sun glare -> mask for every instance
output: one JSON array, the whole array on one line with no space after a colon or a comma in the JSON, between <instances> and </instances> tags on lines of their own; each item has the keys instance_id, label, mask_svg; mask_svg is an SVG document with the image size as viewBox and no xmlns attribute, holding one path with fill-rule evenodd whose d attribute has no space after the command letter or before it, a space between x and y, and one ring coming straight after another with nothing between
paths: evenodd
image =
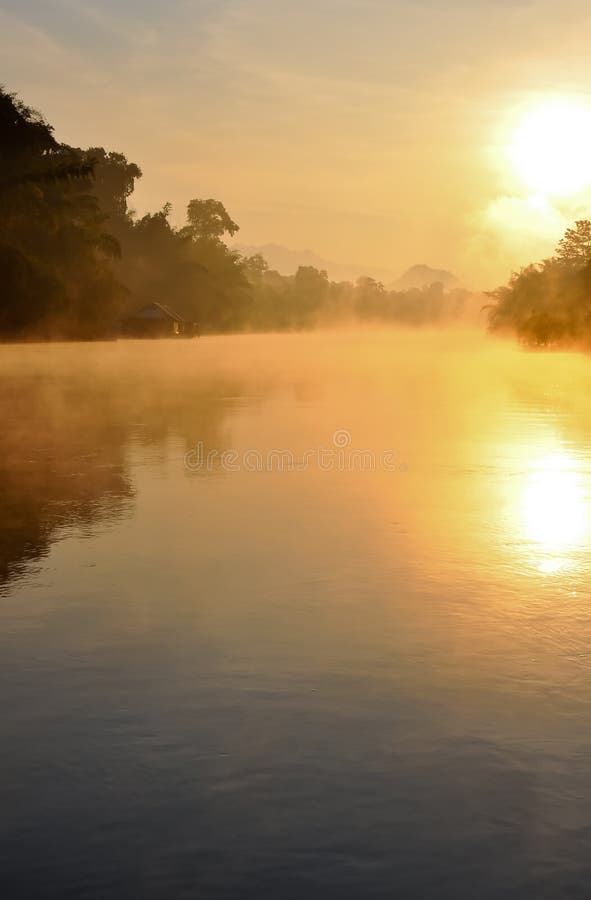
<instances>
[{"instance_id":1,"label":"sun glare","mask_svg":"<svg viewBox=\"0 0 591 900\"><path fill-rule=\"evenodd\" d=\"M523 510L525 531L528 539L536 545L542 557L538 562L540 570L549 573L562 568L561 554L580 548L588 536L590 525L590 512L581 475L574 460L567 456L559 453L547 457L538 464L529 476L523 497Z\"/></svg>"},{"instance_id":2,"label":"sun glare","mask_svg":"<svg viewBox=\"0 0 591 900\"><path fill-rule=\"evenodd\" d=\"M577 104L564 101L556 101L544 105L527 113L514 132L509 150L509 154L513 167L528 188L548 196L566 196L574 194L591 184L591 109Z\"/></svg>"}]
</instances>

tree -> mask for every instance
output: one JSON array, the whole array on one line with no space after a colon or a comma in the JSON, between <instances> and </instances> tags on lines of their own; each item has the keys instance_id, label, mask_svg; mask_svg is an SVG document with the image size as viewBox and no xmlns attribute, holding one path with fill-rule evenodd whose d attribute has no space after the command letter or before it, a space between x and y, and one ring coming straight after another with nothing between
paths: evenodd
<instances>
[{"instance_id":1,"label":"tree","mask_svg":"<svg viewBox=\"0 0 591 900\"><path fill-rule=\"evenodd\" d=\"M329 284L326 270L319 270L312 266L300 266L294 277L291 295L293 323L296 328L312 327L316 322L327 297Z\"/></svg>"},{"instance_id":2,"label":"tree","mask_svg":"<svg viewBox=\"0 0 591 900\"><path fill-rule=\"evenodd\" d=\"M363 318L370 318L374 317L379 318L384 316L385 304L387 300L387 294L383 284L368 276L359 277L355 285L355 308L357 315Z\"/></svg>"},{"instance_id":3,"label":"tree","mask_svg":"<svg viewBox=\"0 0 591 900\"><path fill-rule=\"evenodd\" d=\"M103 228L105 217L91 192L93 166L82 152L58 143L53 136L53 130L41 116L12 95L0 90L0 276L3 291L0 306L0 335L5 336L31 336L94 337L102 333L112 319L114 307L123 292L112 271L111 259L118 254L118 244Z\"/></svg>"},{"instance_id":4,"label":"tree","mask_svg":"<svg viewBox=\"0 0 591 900\"><path fill-rule=\"evenodd\" d=\"M497 289L490 294L494 301L489 313L490 330L512 332L525 344L535 346L563 344L588 338L591 333L591 266L587 264L578 266L566 265L561 260L554 258L539 264L530 265L513 275L508 285Z\"/></svg>"},{"instance_id":5,"label":"tree","mask_svg":"<svg viewBox=\"0 0 591 900\"><path fill-rule=\"evenodd\" d=\"M46 123L40 113L28 107L14 94L8 93L0 85L0 162L3 172L12 165L22 166L24 162L32 159L36 160L42 155L57 150L59 146L53 135L53 128Z\"/></svg>"},{"instance_id":6,"label":"tree","mask_svg":"<svg viewBox=\"0 0 591 900\"><path fill-rule=\"evenodd\" d=\"M239 230L239 226L231 218L221 202L213 199L204 200L194 199L188 204L187 213L188 224L185 231L195 240L220 241L226 233L233 237Z\"/></svg>"},{"instance_id":7,"label":"tree","mask_svg":"<svg viewBox=\"0 0 591 900\"><path fill-rule=\"evenodd\" d=\"M489 310L489 328L494 331L512 331L526 344L536 346L571 343L575 341L588 341L591 337L591 220L578 220L573 228L569 228L558 245L555 256L538 264L532 264L513 274L508 285L499 288L489 294L494 301Z\"/></svg>"},{"instance_id":8,"label":"tree","mask_svg":"<svg viewBox=\"0 0 591 900\"><path fill-rule=\"evenodd\" d=\"M137 164L128 162L124 154L117 152L107 152L101 147L93 147L84 152L85 157L92 161L94 166L94 176L93 193L96 197L102 210L109 218L122 220L127 218L129 213L127 203L128 199L134 190L136 180L142 177L142 172Z\"/></svg>"},{"instance_id":9,"label":"tree","mask_svg":"<svg viewBox=\"0 0 591 900\"><path fill-rule=\"evenodd\" d=\"M562 262L568 264L582 264L591 262L591 221L585 219L577 221L574 228L569 228L560 242L556 250L556 257Z\"/></svg>"},{"instance_id":10,"label":"tree","mask_svg":"<svg viewBox=\"0 0 591 900\"><path fill-rule=\"evenodd\" d=\"M8 93L0 85L0 199L10 204L14 198L14 191L23 186L28 185L91 178L94 170L94 161L83 159L79 151L74 151L59 144L53 136L53 128L44 119L40 113L27 106L14 94Z\"/></svg>"},{"instance_id":11,"label":"tree","mask_svg":"<svg viewBox=\"0 0 591 900\"><path fill-rule=\"evenodd\" d=\"M268 263L260 253L247 257L242 257L242 265L246 276L251 284L255 286L260 286L266 273L269 269Z\"/></svg>"}]
</instances>

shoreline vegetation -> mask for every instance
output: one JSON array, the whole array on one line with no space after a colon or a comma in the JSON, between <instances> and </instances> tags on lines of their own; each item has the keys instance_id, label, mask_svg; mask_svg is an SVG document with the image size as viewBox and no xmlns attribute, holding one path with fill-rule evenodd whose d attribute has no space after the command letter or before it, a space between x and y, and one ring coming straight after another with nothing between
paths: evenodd
<instances>
[{"instance_id":1,"label":"shoreline vegetation","mask_svg":"<svg viewBox=\"0 0 591 900\"><path fill-rule=\"evenodd\" d=\"M307 264L288 277L272 270L260 254L245 256L227 246L226 240L235 236L240 228L218 199L192 199L187 205L186 224L178 229L171 224L171 205L167 203L159 210L137 218L130 205L135 185L142 174L140 167L120 153L97 147L82 149L60 144L43 116L23 103L17 96L0 89L0 283L3 287L0 308L0 340L93 340L126 333L120 324L148 304L162 305L202 334L303 330L350 321L389 322L417 326L478 317L483 298L458 288L446 292L441 282L404 290L390 290L370 277L338 282L329 280L327 272Z\"/></svg>"},{"instance_id":2,"label":"shoreline vegetation","mask_svg":"<svg viewBox=\"0 0 591 900\"><path fill-rule=\"evenodd\" d=\"M568 229L556 249L554 256L523 268L512 275L509 284L489 293L492 303L489 308L489 329L493 332L515 335L523 345L533 347L567 347L576 345L587 349L591 344L591 221L583 219L576 222L574 227Z\"/></svg>"},{"instance_id":3,"label":"shoreline vegetation","mask_svg":"<svg viewBox=\"0 0 591 900\"><path fill-rule=\"evenodd\" d=\"M439 282L402 290L390 289L369 276L352 281L330 281L326 272L307 264L288 277L271 269L262 255L244 256L225 243L240 230L219 199L193 199L188 202L185 225L176 228L170 221L172 207L168 202L158 211L137 217L129 203L142 170L122 154L97 147L82 149L59 143L43 116L0 87L0 341L96 340L126 335L125 323L147 306L166 308L180 322L191 323L199 334L298 331L349 323L403 325L412 327L483 323L483 309L487 311L490 331L513 334L526 345L543 347L584 341L591 330L591 222L582 220L566 233L553 258L515 273L508 284L484 296L458 287L448 290Z\"/></svg>"}]
</instances>

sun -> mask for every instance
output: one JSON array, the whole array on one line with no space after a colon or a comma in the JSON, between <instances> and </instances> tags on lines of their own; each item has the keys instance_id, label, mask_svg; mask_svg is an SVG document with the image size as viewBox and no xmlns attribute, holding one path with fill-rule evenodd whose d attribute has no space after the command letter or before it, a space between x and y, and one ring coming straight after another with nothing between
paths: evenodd
<instances>
[{"instance_id":1,"label":"sun","mask_svg":"<svg viewBox=\"0 0 591 900\"><path fill-rule=\"evenodd\" d=\"M509 148L509 156L514 169L527 187L542 195L558 197L573 195L591 184L591 110L577 103L563 100L556 100L542 105L525 114L515 130Z\"/></svg>"}]
</instances>

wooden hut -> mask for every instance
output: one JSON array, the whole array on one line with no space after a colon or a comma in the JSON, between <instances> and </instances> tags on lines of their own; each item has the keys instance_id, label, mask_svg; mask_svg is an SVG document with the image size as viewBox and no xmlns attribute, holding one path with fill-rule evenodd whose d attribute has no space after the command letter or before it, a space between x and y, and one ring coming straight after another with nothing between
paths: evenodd
<instances>
[{"instance_id":1,"label":"wooden hut","mask_svg":"<svg viewBox=\"0 0 591 900\"><path fill-rule=\"evenodd\" d=\"M151 301L124 319L121 323L121 331L124 336L139 338L154 338L184 336L192 336L198 333L196 323L188 321L169 307L156 301Z\"/></svg>"}]
</instances>

